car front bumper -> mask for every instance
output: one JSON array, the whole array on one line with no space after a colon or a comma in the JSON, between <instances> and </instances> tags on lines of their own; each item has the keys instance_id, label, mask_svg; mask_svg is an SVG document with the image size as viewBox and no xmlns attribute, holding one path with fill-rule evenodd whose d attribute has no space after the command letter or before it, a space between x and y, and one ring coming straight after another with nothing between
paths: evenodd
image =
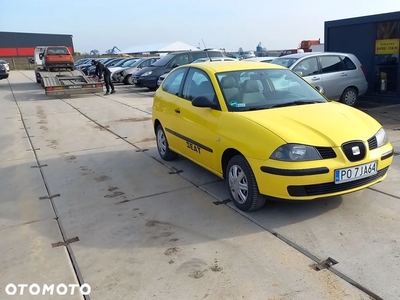
<instances>
[{"instance_id":1,"label":"car front bumper","mask_svg":"<svg viewBox=\"0 0 400 300\"><path fill-rule=\"evenodd\" d=\"M294 163L270 160L268 162L250 158L246 158L251 166L257 181L260 193L275 198L289 200L311 200L325 197L342 195L360 190L386 179L388 168L392 162L394 153L392 145L389 143L381 147L367 152L366 157L362 160L350 163L340 150L335 152L339 155L336 158ZM377 160L377 173L373 175L351 181L335 184L335 170L358 166L369 163Z\"/></svg>"},{"instance_id":2,"label":"car front bumper","mask_svg":"<svg viewBox=\"0 0 400 300\"><path fill-rule=\"evenodd\" d=\"M153 88L157 88L157 82L158 78L155 76L144 76L146 77L138 76L134 76L133 81L136 86L141 87Z\"/></svg>"}]
</instances>

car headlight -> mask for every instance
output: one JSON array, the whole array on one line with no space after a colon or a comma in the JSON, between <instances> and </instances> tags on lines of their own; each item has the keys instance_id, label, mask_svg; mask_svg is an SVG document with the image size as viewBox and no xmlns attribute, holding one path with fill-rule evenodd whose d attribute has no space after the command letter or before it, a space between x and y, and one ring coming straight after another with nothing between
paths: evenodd
<instances>
[{"instance_id":1,"label":"car headlight","mask_svg":"<svg viewBox=\"0 0 400 300\"><path fill-rule=\"evenodd\" d=\"M377 147L380 147L388 143L388 138L386 133L384 129L382 127L375 135L375 137L377 141Z\"/></svg>"},{"instance_id":2,"label":"car headlight","mask_svg":"<svg viewBox=\"0 0 400 300\"><path fill-rule=\"evenodd\" d=\"M281 146L273 152L269 159L272 159L282 161L300 161L317 160L322 159L318 151L314 147L298 144L286 144Z\"/></svg>"},{"instance_id":3,"label":"car headlight","mask_svg":"<svg viewBox=\"0 0 400 300\"><path fill-rule=\"evenodd\" d=\"M154 72L152 71L148 71L144 73L140 76L148 76L152 74Z\"/></svg>"}]
</instances>

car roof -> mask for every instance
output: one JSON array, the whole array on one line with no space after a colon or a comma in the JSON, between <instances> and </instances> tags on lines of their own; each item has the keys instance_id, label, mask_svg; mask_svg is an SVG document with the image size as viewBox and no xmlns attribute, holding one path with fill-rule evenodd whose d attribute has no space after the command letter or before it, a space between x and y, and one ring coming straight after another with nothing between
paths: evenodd
<instances>
[{"instance_id":1,"label":"car roof","mask_svg":"<svg viewBox=\"0 0 400 300\"><path fill-rule=\"evenodd\" d=\"M268 63L260 62L233 61L209 61L207 62L201 62L194 64L190 64L181 66L177 68L192 67L196 67L202 69L206 71L217 73L217 72L221 72L238 71L242 70L263 69L288 69L282 66Z\"/></svg>"},{"instance_id":2,"label":"car roof","mask_svg":"<svg viewBox=\"0 0 400 300\"><path fill-rule=\"evenodd\" d=\"M318 56L335 55L350 55L349 53L335 52L307 52L303 53L298 53L286 55L279 57L280 58L300 58L308 56Z\"/></svg>"},{"instance_id":3,"label":"car roof","mask_svg":"<svg viewBox=\"0 0 400 300\"><path fill-rule=\"evenodd\" d=\"M266 57L255 57L243 59L246 61L259 61L267 59L273 59L277 58L276 56L274 57L264 56Z\"/></svg>"}]
</instances>

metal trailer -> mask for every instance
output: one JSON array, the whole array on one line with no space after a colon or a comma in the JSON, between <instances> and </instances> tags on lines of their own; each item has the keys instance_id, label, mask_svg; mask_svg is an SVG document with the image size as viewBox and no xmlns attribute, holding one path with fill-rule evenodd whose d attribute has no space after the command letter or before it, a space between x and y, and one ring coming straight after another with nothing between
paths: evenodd
<instances>
[{"instance_id":1,"label":"metal trailer","mask_svg":"<svg viewBox=\"0 0 400 300\"><path fill-rule=\"evenodd\" d=\"M95 79L87 76L80 70L68 71L51 72L37 69L35 71L36 81L45 89L45 93L47 96L60 95L88 94L91 93L99 93L103 91L103 83L99 82Z\"/></svg>"}]
</instances>

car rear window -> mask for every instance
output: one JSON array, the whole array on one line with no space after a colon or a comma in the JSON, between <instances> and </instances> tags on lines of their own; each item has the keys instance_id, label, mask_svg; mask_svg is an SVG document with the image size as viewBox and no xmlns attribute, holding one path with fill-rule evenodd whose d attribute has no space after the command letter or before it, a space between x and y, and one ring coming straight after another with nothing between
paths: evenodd
<instances>
[{"instance_id":1,"label":"car rear window","mask_svg":"<svg viewBox=\"0 0 400 300\"><path fill-rule=\"evenodd\" d=\"M355 64L352 61L349 57L345 56L341 57L344 63L346 70L355 70L356 68Z\"/></svg>"},{"instance_id":2,"label":"car rear window","mask_svg":"<svg viewBox=\"0 0 400 300\"><path fill-rule=\"evenodd\" d=\"M55 48L48 48L47 50L47 54L69 54L69 52L67 48L59 47Z\"/></svg>"}]
</instances>

